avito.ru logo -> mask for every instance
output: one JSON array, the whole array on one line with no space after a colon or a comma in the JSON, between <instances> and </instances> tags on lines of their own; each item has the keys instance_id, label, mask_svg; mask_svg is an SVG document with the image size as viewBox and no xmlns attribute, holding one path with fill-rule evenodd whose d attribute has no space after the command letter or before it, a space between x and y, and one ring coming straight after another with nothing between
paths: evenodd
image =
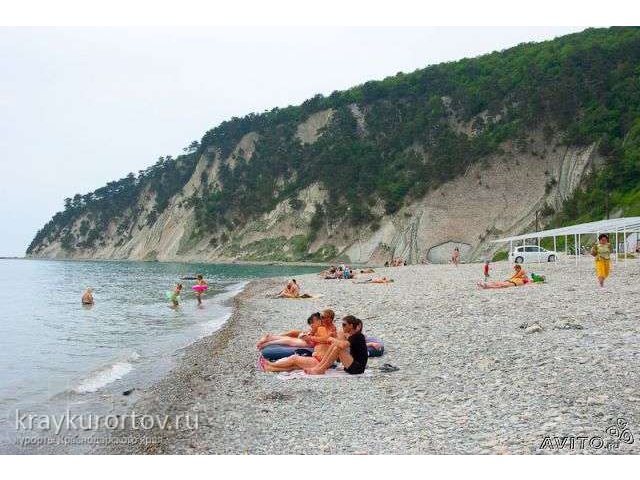
<instances>
[{"instance_id":1,"label":"avito.ru logo","mask_svg":"<svg viewBox=\"0 0 640 480\"><path fill-rule=\"evenodd\" d=\"M604 438L600 436L594 436L590 437L584 436L569 436L557 437L545 436L539 448L539 449L560 450L564 449L571 450L582 450L587 448L612 450L620 448L620 442L630 445L634 443L634 438L632 433L628 426L628 422L623 418L617 418L615 422L605 429L605 433L615 438Z\"/></svg>"}]
</instances>

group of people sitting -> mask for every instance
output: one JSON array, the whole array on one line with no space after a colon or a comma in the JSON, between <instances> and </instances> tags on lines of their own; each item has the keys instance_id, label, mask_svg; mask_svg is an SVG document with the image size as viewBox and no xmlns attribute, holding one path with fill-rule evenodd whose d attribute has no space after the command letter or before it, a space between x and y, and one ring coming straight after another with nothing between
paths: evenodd
<instances>
[{"instance_id":1,"label":"group of people sitting","mask_svg":"<svg viewBox=\"0 0 640 480\"><path fill-rule=\"evenodd\" d=\"M332 265L329 269L324 271L320 274L326 279L352 279L355 277L355 273L348 265L342 264L337 267Z\"/></svg>"},{"instance_id":2,"label":"group of people sitting","mask_svg":"<svg viewBox=\"0 0 640 480\"><path fill-rule=\"evenodd\" d=\"M394 258L393 257L391 261L386 261L384 265L386 267L392 267L405 266L407 265L407 261L400 257L397 258Z\"/></svg>"},{"instance_id":3,"label":"group of people sitting","mask_svg":"<svg viewBox=\"0 0 640 480\"><path fill-rule=\"evenodd\" d=\"M546 281L544 276L533 273L530 278L520 264L514 264L514 274L508 279L504 281L483 282L481 281L477 283L478 287L485 289L493 289L515 287L524 285L531 282L536 283L542 283Z\"/></svg>"},{"instance_id":4,"label":"group of people sitting","mask_svg":"<svg viewBox=\"0 0 640 480\"><path fill-rule=\"evenodd\" d=\"M368 358L368 347L363 331L363 322L351 314L342 318L342 327L339 331L334 324L335 314L333 310L327 309L313 314L308 319L309 331L294 330L277 335L269 334L262 337L257 343L257 348L261 350L270 345L281 345L302 348L313 348L311 356L296 354L271 362L261 356L259 360L259 368L266 372L285 372L297 370L303 370L308 374L323 374L339 360L347 374L362 374L365 370Z\"/></svg>"}]
</instances>

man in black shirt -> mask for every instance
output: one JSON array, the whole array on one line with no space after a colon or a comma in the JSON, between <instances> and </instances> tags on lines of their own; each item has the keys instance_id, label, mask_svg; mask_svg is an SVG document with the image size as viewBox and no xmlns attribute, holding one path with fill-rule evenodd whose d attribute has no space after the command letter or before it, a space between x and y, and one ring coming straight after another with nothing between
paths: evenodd
<instances>
[{"instance_id":1,"label":"man in black shirt","mask_svg":"<svg viewBox=\"0 0 640 480\"><path fill-rule=\"evenodd\" d=\"M365 370L368 358L368 351L365 338L362 332L362 321L351 315L343 317L342 324L342 331L339 338L330 337L328 341L332 344L329 349L323 357L317 367L304 370L309 374L324 374L327 369L338 359L339 359L343 366L345 371L350 374L362 374Z\"/></svg>"}]
</instances>

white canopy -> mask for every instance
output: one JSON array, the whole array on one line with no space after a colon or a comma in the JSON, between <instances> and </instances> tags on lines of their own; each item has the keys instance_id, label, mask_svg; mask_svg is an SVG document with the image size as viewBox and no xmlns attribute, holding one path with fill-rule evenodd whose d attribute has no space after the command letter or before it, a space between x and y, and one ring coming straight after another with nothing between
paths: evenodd
<instances>
[{"instance_id":1,"label":"white canopy","mask_svg":"<svg viewBox=\"0 0 640 480\"><path fill-rule=\"evenodd\" d=\"M575 235L605 233L616 232L636 232L640 231L640 217L628 217L624 218L609 219L547 230L498 239L491 242L498 243L521 241L531 239L538 239L546 237L554 237L568 235Z\"/></svg>"}]
</instances>

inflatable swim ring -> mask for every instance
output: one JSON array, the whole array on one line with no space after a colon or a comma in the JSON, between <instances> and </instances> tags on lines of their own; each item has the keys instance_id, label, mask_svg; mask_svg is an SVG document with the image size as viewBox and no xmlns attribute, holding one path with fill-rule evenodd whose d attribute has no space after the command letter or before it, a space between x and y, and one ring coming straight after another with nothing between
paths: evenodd
<instances>
[{"instance_id":1,"label":"inflatable swim ring","mask_svg":"<svg viewBox=\"0 0 640 480\"><path fill-rule=\"evenodd\" d=\"M208 285L202 285L199 284L192 286L192 289L198 293L202 293L208 289Z\"/></svg>"},{"instance_id":2,"label":"inflatable swim ring","mask_svg":"<svg viewBox=\"0 0 640 480\"><path fill-rule=\"evenodd\" d=\"M270 361L273 361L293 355L298 351L298 354L305 354L301 351L307 351L309 356L313 353L313 348L306 348L294 347L279 345L269 345L261 351L263 357ZM380 339L373 337L366 337L366 343L375 342L380 343L382 347L379 351L368 346L368 351L369 357L378 357L384 355L384 344Z\"/></svg>"}]
</instances>

